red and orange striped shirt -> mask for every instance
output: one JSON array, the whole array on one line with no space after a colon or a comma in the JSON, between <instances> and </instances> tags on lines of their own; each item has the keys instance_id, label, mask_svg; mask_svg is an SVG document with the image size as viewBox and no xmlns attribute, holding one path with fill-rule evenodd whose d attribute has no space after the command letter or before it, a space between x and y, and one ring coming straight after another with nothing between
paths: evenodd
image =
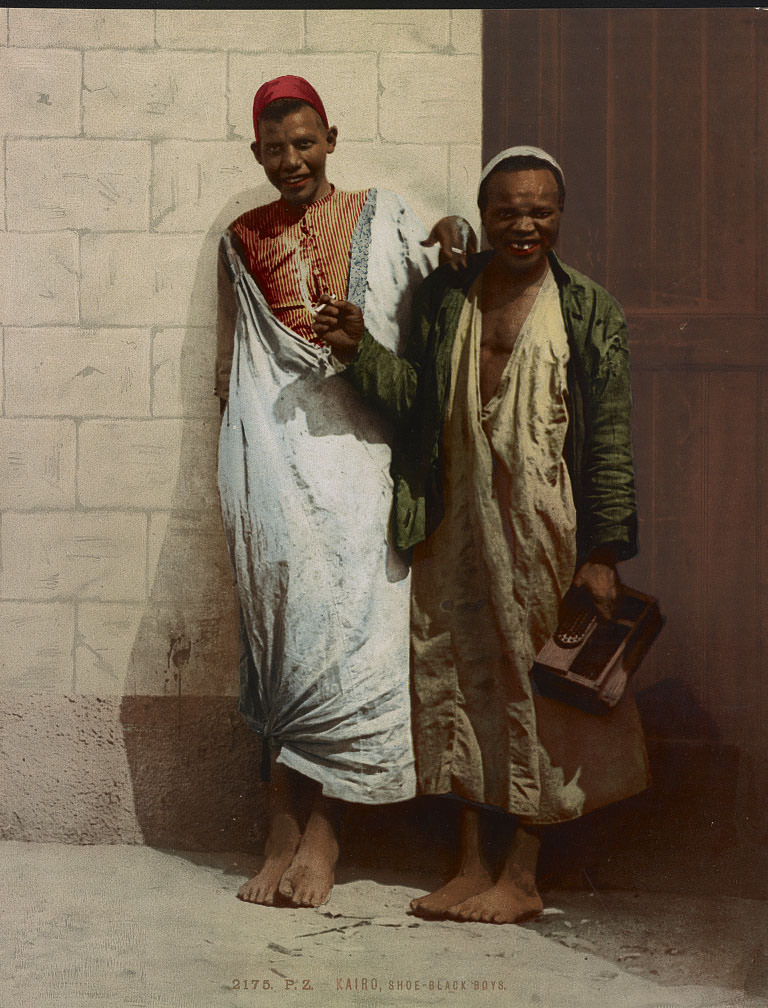
<instances>
[{"instance_id":1,"label":"red and orange striped shirt","mask_svg":"<svg viewBox=\"0 0 768 1008\"><path fill-rule=\"evenodd\" d=\"M282 200L250 210L233 222L231 229L241 241L247 257L247 265L275 316L284 324L309 341L318 341L311 328L313 320L311 309L322 292L343 299L347 291L352 237L369 191L341 192L332 187L330 194L316 202L296 208Z\"/></svg>"}]
</instances>

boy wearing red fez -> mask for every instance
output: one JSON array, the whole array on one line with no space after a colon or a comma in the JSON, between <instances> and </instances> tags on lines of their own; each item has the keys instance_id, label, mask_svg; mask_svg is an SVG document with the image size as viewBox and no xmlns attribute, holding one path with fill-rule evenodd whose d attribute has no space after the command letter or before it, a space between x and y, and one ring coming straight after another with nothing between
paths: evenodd
<instances>
[{"instance_id":1,"label":"boy wearing red fez","mask_svg":"<svg viewBox=\"0 0 768 1008\"><path fill-rule=\"evenodd\" d=\"M263 867L237 894L244 900L268 905L319 906L329 899L339 850L338 834L344 802L379 804L405 800L416 793L410 721L409 646L409 575L407 565L389 542L391 430L340 376L341 364L314 330L319 305L342 298L364 310L367 330L387 348L398 354L414 290L436 264L435 245L440 244L440 259L462 262L475 237L461 218L443 218L428 236L404 200L387 190L338 191L326 178L326 161L339 136L314 88L303 78L287 75L264 84L255 95L253 153L281 198L247 212L232 223L222 240L219 270L220 301L216 385L223 413L219 450L219 484L223 518L241 609L240 712L263 741L263 776L271 781L272 814Z\"/></svg>"}]
</instances>

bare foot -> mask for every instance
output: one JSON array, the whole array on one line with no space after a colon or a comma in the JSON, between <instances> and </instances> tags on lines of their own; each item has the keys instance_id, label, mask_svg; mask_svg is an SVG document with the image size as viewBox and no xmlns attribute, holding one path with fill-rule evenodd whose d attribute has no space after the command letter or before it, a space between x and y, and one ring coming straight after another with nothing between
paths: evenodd
<instances>
[{"instance_id":1,"label":"bare foot","mask_svg":"<svg viewBox=\"0 0 768 1008\"><path fill-rule=\"evenodd\" d=\"M319 907L328 902L333 887L335 862L315 857L304 858L298 851L297 856L280 880L279 894L292 905L296 907Z\"/></svg>"},{"instance_id":2,"label":"bare foot","mask_svg":"<svg viewBox=\"0 0 768 1008\"><path fill-rule=\"evenodd\" d=\"M290 858L286 863L275 861L266 861L260 871L241 886L237 893L237 897L243 901L270 906L274 906L279 894L278 889L279 883L285 869L290 863Z\"/></svg>"},{"instance_id":3,"label":"bare foot","mask_svg":"<svg viewBox=\"0 0 768 1008\"><path fill-rule=\"evenodd\" d=\"M281 878L291 862L299 844L300 836L297 823L293 816L283 814L274 816L265 850L265 861L259 872L240 887L237 894L238 898L245 901L273 907L278 899L278 889Z\"/></svg>"},{"instance_id":4,"label":"bare foot","mask_svg":"<svg viewBox=\"0 0 768 1008\"><path fill-rule=\"evenodd\" d=\"M536 915L541 912L543 905L532 874L523 871L514 880L503 875L495 885L447 909L445 916L452 920L482 922L497 924L515 923Z\"/></svg>"},{"instance_id":5,"label":"bare foot","mask_svg":"<svg viewBox=\"0 0 768 1008\"><path fill-rule=\"evenodd\" d=\"M472 871L460 872L444 886L432 893L412 900L410 904L410 910L412 914L428 919L438 919L445 916L447 910L492 886L493 879L487 869L479 867Z\"/></svg>"},{"instance_id":6,"label":"bare foot","mask_svg":"<svg viewBox=\"0 0 768 1008\"><path fill-rule=\"evenodd\" d=\"M295 855L280 881L279 892L291 905L298 907L319 907L328 901L334 883L335 869L339 854L339 849L334 822L336 817L326 805L326 800L321 799L311 814L307 827Z\"/></svg>"}]
</instances>

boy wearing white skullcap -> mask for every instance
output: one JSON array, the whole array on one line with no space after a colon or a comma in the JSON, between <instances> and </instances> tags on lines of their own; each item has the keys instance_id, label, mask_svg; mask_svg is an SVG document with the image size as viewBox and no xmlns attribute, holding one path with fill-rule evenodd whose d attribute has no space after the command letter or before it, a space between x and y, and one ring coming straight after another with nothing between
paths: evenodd
<instances>
[{"instance_id":1,"label":"boy wearing white skullcap","mask_svg":"<svg viewBox=\"0 0 768 1008\"><path fill-rule=\"evenodd\" d=\"M328 340L348 363L344 376L394 421L398 433L393 458L394 522L398 547L413 550L411 625L414 742L420 793L460 798L462 850L459 871L443 888L410 904L419 916L506 923L538 913L542 906L535 879L540 825L568 820L644 789L649 784L647 759L637 709L629 693L608 715L598 717L535 694L530 675L533 659L556 626L560 602L571 585L584 586L602 616L609 616L617 595L616 563L635 555L637 525L631 440L631 405L627 333L621 307L600 285L560 262L554 252L564 207L565 175L554 157L535 147L513 147L499 153L483 170L477 199L490 250L472 257L460 277L441 268L423 283L416 297L410 343L402 360L374 345L367 332L357 339L348 335L354 311L340 305L329 315ZM493 864L487 856L489 834L501 840L501 857Z\"/></svg>"}]
</instances>

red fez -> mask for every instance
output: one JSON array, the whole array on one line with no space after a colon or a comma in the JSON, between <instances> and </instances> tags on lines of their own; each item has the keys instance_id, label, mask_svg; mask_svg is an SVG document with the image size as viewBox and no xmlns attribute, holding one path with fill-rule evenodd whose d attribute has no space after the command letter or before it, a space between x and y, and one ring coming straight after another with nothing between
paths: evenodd
<instances>
[{"instance_id":1,"label":"red fez","mask_svg":"<svg viewBox=\"0 0 768 1008\"><path fill-rule=\"evenodd\" d=\"M254 97L253 108L253 121L255 138L258 142L258 121L265 107L272 102L281 98L291 98L300 99L311 105L318 113L327 129L328 122L325 110L321 100L314 88L304 78L294 75L283 75L265 83L259 88Z\"/></svg>"}]
</instances>

